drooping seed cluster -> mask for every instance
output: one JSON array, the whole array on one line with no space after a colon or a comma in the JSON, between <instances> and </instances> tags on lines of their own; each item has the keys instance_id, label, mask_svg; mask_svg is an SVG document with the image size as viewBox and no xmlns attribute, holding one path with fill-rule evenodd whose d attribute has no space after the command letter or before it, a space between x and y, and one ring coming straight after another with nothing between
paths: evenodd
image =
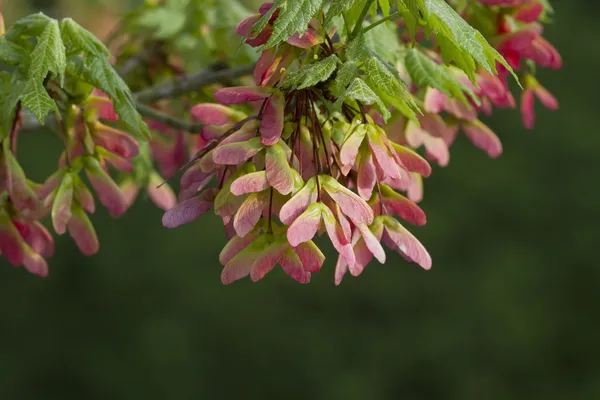
<instances>
[{"instance_id":1,"label":"drooping seed cluster","mask_svg":"<svg viewBox=\"0 0 600 400\"><path fill-rule=\"evenodd\" d=\"M383 109L361 93L346 99L335 87L335 79L343 73L341 65L349 65L347 36L323 26L326 16L312 19L303 34L294 34L283 43L263 50L253 72L254 85L221 87L213 93L216 102L197 104L189 112L195 122L205 124L201 135L193 135L147 120L155 134L148 142L135 140L132 135L115 128L118 119L111 100L97 89L82 103L68 105L62 121L65 148L55 172L41 185L29 181L16 158L17 138L21 122L18 111L10 136L2 139L1 153L0 252L15 266L23 265L31 272L44 277L49 272L45 259L54 253L53 237L40 221L49 215L56 234L69 233L83 253L90 256L99 250L98 238L88 215L95 211L94 195L116 218L126 212L143 188L165 213L162 223L170 229L191 222L212 209L222 219L229 241L221 251L222 280L225 285L248 276L256 282L278 265L297 282L306 283L324 266L325 256L314 240L322 234L338 253L334 278L337 285L347 273L357 277L373 259L386 263L385 248L399 253L407 260L429 270L432 261L427 251L404 225L423 226L426 222L425 212L416 204L423 198L423 179L431 175L430 161L446 167L450 160L450 147L461 131L476 146L496 158L503 151L499 138L479 119L481 115L491 115L494 108L514 108L518 105L508 87L509 70L498 64L498 76L479 67L471 78L457 67L449 66L447 81L459 81L462 90L458 95L443 84L417 76L404 59L390 65L406 85L406 95L421 109L413 118L394 101L384 101ZM520 107L525 127L534 127L534 100L536 96L547 108L558 109L557 101L534 77L535 67L558 69L563 63L557 51L542 37L545 6L538 0L479 0L495 23L487 38L520 76L523 88ZM271 3L264 3L257 14L242 20L235 31L252 47L261 48L276 34L280 11ZM416 39L418 54L436 65L444 65L442 53L426 29L410 36L401 18L395 26L400 49L411 50ZM334 59L333 67L326 79L316 79L309 84L289 85L288 77L301 68ZM172 177L184 165L178 201L162 177ZM256 33L257 22L267 14L270 20ZM476 16L465 9L463 16L468 22Z\"/></svg>"}]
</instances>

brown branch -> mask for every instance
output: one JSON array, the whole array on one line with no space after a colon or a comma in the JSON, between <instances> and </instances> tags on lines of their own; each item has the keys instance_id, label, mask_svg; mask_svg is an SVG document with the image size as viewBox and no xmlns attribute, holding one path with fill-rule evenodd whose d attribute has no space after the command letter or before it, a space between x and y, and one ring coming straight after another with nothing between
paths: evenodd
<instances>
[{"instance_id":1,"label":"brown branch","mask_svg":"<svg viewBox=\"0 0 600 400\"><path fill-rule=\"evenodd\" d=\"M243 66L215 71L214 69L175 79L162 85L153 86L135 93L134 96L139 102L146 103L152 103L159 100L174 98L191 93L196 92L205 87L217 83L225 83L243 76L251 74L254 68L254 64L249 64Z\"/></svg>"}]
</instances>

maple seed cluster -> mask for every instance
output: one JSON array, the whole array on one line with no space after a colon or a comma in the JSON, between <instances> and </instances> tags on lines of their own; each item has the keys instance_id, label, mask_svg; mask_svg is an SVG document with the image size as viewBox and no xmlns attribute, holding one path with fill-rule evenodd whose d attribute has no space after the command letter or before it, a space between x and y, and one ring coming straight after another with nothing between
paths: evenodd
<instances>
[{"instance_id":1,"label":"maple seed cluster","mask_svg":"<svg viewBox=\"0 0 600 400\"><path fill-rule=\"evenodd\" d=\"M268 51L263 54L254 74L259 87L236 87L221 89L214 94L219 104L199 104L192 109L193 117L207 125L202 135L207 142L198 159L185 173L181 181L180 203L164 215L163 224L170 228L193 221L211 208L222 218L231 239L219 257L223 265L222 280L226 285L249 275L254 282L261 279L278 264L291 277L302 283L310 282L311 274L320 270L325 258L313 240L318 233L325 232L338 254L335 280L338 285L347 271L356 277L374 257L383 264L387 258L382 243L426 269L431 268L431 257L416 238L392 216L396 215L413 224L423 225L426 220L424 212L413 202L396 191L409 189L413 174L429 175L431 171L427 161L408 148L391 142L382 127L376 124L360 103L357 109L346 103L339 112L327 112L327 105L335 100L325 86L288 90L268 85L281 79L281 56ZM326 55L334 51L329 42L310 30L305 41L294 37L277 50L281 55L314 46L320 46ZM259 46L269 41L271 29L268 25L256 38L247 40L250 45ZM241 22L237 31L244 36L261 16L257 15ZM227 107L245 104L257 111L251 117ZM218 188L206 188L213 175L217 176ZM268 4L260 9L263 15L270 11Z\"/></svg>"},{"instance_id":2,"label":"maple seed cluster","mask_svg":"<svg viewBox=\"0 0 600 400\"><path fill-rule=\"evenodd\" d=\"M96 198L115 218L121 216L133 203L141 186L147 186L151 198L165 210L175 205L175 196L168 186L157 187L164 180L154 171L147 143L118 128L118 124L125 126L127 131L135 131L142 135L147 128L133 107L131 92L113 69L108 60L109 51L95 37L71 20L65 19L59 22L40 13L25 18L5 32L0 14L0 62L6 64L6 70L0 71L1 92L7 94L2 100L0 125L0 253L15 267L23 266L33 274L44 277L50 273L46 259L53 255L55 248L53 236L40 222L49 216L54 232L58 235L69 234L83 255L90 256L99 252L99 241L89 216L96 211ZM56 125L54 129L64 146L64 150L58 158L57 169L41 184L30 181L17 159L17 149L24 122L24 110L29 110L44 124L49 114L54 114Z\"/></svg>"},{"instance_id":3,"label":"maple seed cluster","mask_svg":"<svg viewBox=\"0 0 600 400\"><path fill-rule=\"evenodd\" d=\"M226 285L249 275L254 282L261 279L278 264L291 277L304 284L322 267L325 257L313 241L316 234L325 233L338 254L334 281L339 284L347 271L357 277L374 258L383 264L387 259L382 244L425 269L431 268L431 258L422 245L396 218L418 226L426 223L425 213L416 204L423 196L422 179L432 173L428 161L413 151L424 146L427 158L443 167L449 163L449 149L460 130L478 147L494 158L502 153L501 141L478 117L479 112L490 115L494 108L514 108L516 103L508 88L507 78L513 70L522 70L532 63L559 69L561 63L557 52L540 37L543 6L535 1L509 2L498 1L490 5L497 16L498 34L493 41L500 53L490 48L490 59L473 71L444 66L440 54L434 50L409 48L413 38L426 39L425 27L411 32L399 21L400 43L406 43L405 57L395 78L388 65L367 47L365 35L360 32L344 41L332 41L336 29L327 31L317 19L311 19L303 35L295 34L281 42L278 18L289 18L289 10L267 2L260 7L260 12L241 21L236 31L249 45L263 50L254 72L256 87L235 87L218 90L213 97L221 104L199 104L192 109L192 115L207 126L201 135L206 144L181 180L180 204L165 214L163 222L166 227L175 227L192 221L212 208L223 219L230 241L221 254L222 280ZM547 92L537 84L530 71L524 70L523 116L527 127L532 127L532 93L538 95L544 103L554 108ZM217 176L218 188L206 188L213 176ZM292 65L298 59L308 60L299 66Z\"/></svg>"}]
</instances>

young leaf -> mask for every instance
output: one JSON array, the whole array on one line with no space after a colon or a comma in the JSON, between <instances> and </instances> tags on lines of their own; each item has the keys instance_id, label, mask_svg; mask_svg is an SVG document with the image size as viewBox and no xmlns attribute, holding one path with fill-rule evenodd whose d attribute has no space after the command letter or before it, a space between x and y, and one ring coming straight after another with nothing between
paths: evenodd
<instances>
[{"instance_id":1,"label":"young leaf","mask_svg":"<svg viewBox=\"0 0 600 400\"><path fill-rule=\"evenodd\" d=\"M402 49L399 42L397 29L394 24L382 24L373 29L370 30L364 34L364 43L369 50L387 62L394 63L399 59Z\"/></svg>"},{"instance_id":2,"label":"young leaf","mask_svg":"<svg viewBox=\"0 0 600 400\"><path fill-rule=\"evenodd\" d=\"M4 37L0 37L0 62L15 66L19 65L28 60L29 55L26 49L14 43L9 41Z\"/></svg>"},{"instance_id":3,"label":"young leaf","mask_svg":"<svg viewBox=\"0 0 600 400\"><path fill-rule=\"evenodd\" d=\"M346 50L347 55L348 59L358 62L363 62L371 57L371 52L367 46L365 41L365 37L363 34L359 34L359 35L348 43Z\"/></svg>"},{"instance_id":4,"label":"young leaf","mask_svg":"<svg viewBox=\"0 0 600 400\"><path fill-rule=\"evenodd\" d=\"M40 123L43 124L46 117L51 111L60 112L55 102L48 94L41 82L29 81L26 86L20 97L23 106L31 111L37 118Z\"/></svg>"},{"instance_id":5,"label":"young leaf","mask_svg":"<svg viewBox=\"0 0 600 400\"><path fill-rule=\"evenodd\" d=\"M404 17L413 37L416 30L418 16L422 16L428 30L434 34L436 41L440 47L445 63L455 62L473 81L475 77L475 71L478 64L491 74L496 74L496 62L501 63L508 70L512 72L511 68L503 57L488 43L481 33L468 24L445 0L399 0L403 5Z\"/></svg>"},{"instance_id":6,"label":"young leaf","mask_svg":"<svg viewBox=\"0 0 600 400\"><path fill-rule=\"evenodd\" d=\"M343 95L339 97L334 106L338 110L346 99L359 101L364 104L371 105L377 105L385 120L390 117L390 113L381 99L377 95L362 79L357 77L352 82Z\"/></svg>"},{"instance_id":7,"label":"young leaf","mask_svg":"<svg viewBox=\"0 0 600 400\"><path fill-rule=\"evenodd\" d=\"M375 57L371 57L365 61L365 70L368 78L373 84L377 88L384 91L387 95L397 95L400 86L405 86L400 81L381 60ZM410 98L410 94L406 93L407 97Z\"/></svg>"},{"instance_id":8,"label":"young leaf","mask_svg":"<svg viewBox=\"0 0 600 400\"><path fill-rule=\"evenodd\" d=\"M297 33L301 36L307 31L310 22L314 15L322 9L324 0L276 0L270 11L263 16L257 23L254 28L254 32L258 32L264 28L276 10L280 8L280 14L274 23L272 35L264 46L262 46L262 50L274 47Z\"/></svg>"},{"instance_id":9,"label":"young leaf","mask_svg":"<svg viewBox=\"0 0 600 400\"><path fill-rule=\"evenodd\" d=\"M66 65L65 47L62 40L58 23L55 19L47 21L44 29L31 55L31 62L28 73L26 86L19 98L22 102L23 106L31 110L38 119L42 123L50 111L58 111L58 107L52 98L48 94L44 86L44 82L48 74L52 73L60 79L61 85L63 84Z\"/></svg>"},{"instance_id":10,"label":"young leaf","mask_svg":"<svg viewBox=\"0 0 600 400\"><path fill-rule=\"evenodd\" d=\"M114 108L121 121L130 129L130 133L143 138L149 137L149 131L147 126L137 111L135 101L128 86L104 57L96 57L88 55L88 59L85 63L80 57L70 57L68 68L69 73L78 77L101 90L109 96L113 101Z\"/></svg>"},{"instance_id":11,"label":"young leaf","mask_svg":"<svg viewBox=\"0 0 600 400\"><path fill-rule=\"evenodd\" d=\"M356 38L349 43L347 53L348 57L360 65L364 71L368 85L377 96L387 104L391 104L411 119L415 119L415 112L419 112L419 109L398 73L393 67L382 60L373 52L368 48L364 34L359 34ZM386 110L383 114L386 119L389 114Z\"/></svg>"},{"instance_id":12,"label":"young leaf","mask_svg":"<svg viewBox=\"0 0 600 400\"><path fill-rule=\"evenodd\" d=\"M347 61L338 69L335 80L333 81L332 90L333 94L337 96L341 95L348 86L357 75L357 66L356 62L352 61Z\"/></svg>"},{"instance_id":13,"label":"young leaf","mask_svg":"<svg viewBox=\"0 0 600 400\"><path fill-rule=\"evenodd\" d=\"M17 74L11 75L4 71L0 73L0 91L3 95L0 96L0 138L2 138L9 133L10 127L14 118L14 114L21 94L24 90L26 82L24 80L16 79L18 78Z\"/></svg>"},{"instance_id":14,"label":"young leaf","mask_svg":"<svg viewBox=\"0 0 600 400\"><path fill-rule=\"evenodd\" d=\"M30 83L36 82L41 85L49 72L54 73L60 80L62 86L66 65L65 47L62 41L58 22L52 19L48 24L39 38L36 46L31 55L31 62L28 79Z\"/></svg>"},{"instance_id":15,"label":"young leaf","mask_svg":"<svg viewBox=\"0 0 600 400\"><path fill-rule=\"evenodd\" d=\"M138 17L137 22L140 26L149 30L153 31L157 39L167 39L172 38L176 35L181 32L185 25L187 14L185 9L165 7L154 7L145 10Z\"/></svg>"},{"instance_id":16,"label":"young leaf","mask_svg":"<svg viewBox=\"0 0 600 400\"><path fill-rule=\"evenodd\" d=\"M84 52L100 57L106 57L110 55L110 53L106 46L91 33L69 18L65 18L60 23L60 28L62 39L69 52L75 51Z\"/></svg>"},{"instance_id":17,"label":"young leaf","mask_svg":"<svg viewBox=\"0 0 600 400\"><path fill-rule=\"evenodd\" d=\"M468 101L464 93L466 92L472 99L475 99L475 95L472 90L459 81L449 72L448 67L438 64L420 51L415 49L409 49L405 59L405 65L407 70L415 84L420 87L432 87L450 96L458 99L468 105Z\"/></svg>"},{"instance_id":18,"label":"young leaf","mask_svg":"<svg viewBox=\"0 0 600 400\"><path fill-rule=\"evenodd\" d=\"M379 5L382 11L384 17L385 17L389 16L391 7L390 0L378 0Z\"/></svg>"},{"instance_id":19,"label":"young leaf","mask_svg":"<svg viewBox=\"0 0 600 400\"><path fill-rule=\"evenodd\" d=\"M289 74L283 84L284 87L293 88L300 90L314 86L318 83L325 81L332 75L336 68L338 58L334 54L328 57L315 63L304 66L298 70Z\"/></svg>"},{"instance_id":20,"label":"young leaf","mask_svg":"<svg viewBox=\"0 0 600 400\"><path fill-rule=\"evenodd\" d=\"M331 4L327 12L326 21L325 19L325 24L329 23L333 18L342 14L352 8L357 1L364 2L364 0L332 0Z\"/></svg>"},{"instance_id":21,"label":"young leaf","mask_svg":"<svg viewBox=\"0 0 600 400\"><path fill-rule=\"evenodd\" d=\"M9 41L21 44L21 39L27 40L27 37L36 36L41 35L48 23L53 20L42 13L36 13L23 18L14 23L6 33L6 37Z\"/></svg>"}]
</instances>

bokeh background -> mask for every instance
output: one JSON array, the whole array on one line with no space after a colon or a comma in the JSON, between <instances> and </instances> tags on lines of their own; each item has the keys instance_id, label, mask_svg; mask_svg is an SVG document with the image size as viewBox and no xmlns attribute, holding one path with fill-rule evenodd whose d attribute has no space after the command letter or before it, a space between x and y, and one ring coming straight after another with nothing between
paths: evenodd
<instances>
[{"instance_id":1,"label":"bokeh background","mask_svg":"<svg viewBox=\"0 0 600 400\"><path fill-rule=\"evenodd\" d=\"M94 258L83 258L69 239L59 238L50 278L42 280L0 262L0 399L346 399L500 399L600 399L600 189L599 81L596 67L600 61L598 1L553 1L558 14L545 35L561 52L566 62L562 72L540 72L540 80L561 100L561 111L553 114L539 108L536 131L524 131L517 112L499 112L490 123L502 139L506 153L492 161L462 137L453 148L450 167L437 170L426 182L426 198L422 204L428 215L428 225L415 231L434 257L434 268L427 273L395 256L385 266L371 265L359 279L347 278L339 288L333 286L333 261L307 286L298 285L278 270L256 285L246 280L226 288L220 284L217 257L226 240L216 218L209 216L173 232L160 227L160 212L144 201L117 222L101 212L93 218L101 239L102 252ZM97 1L0 0L0 8L9 22L33 10L57 16L69 15L100 35L111 29L113 17L134 3L114 0ZM24 136L28 152L23 161L34 179L43 180L61 146L50 135Z\"/></svg>"}]
</instances>

